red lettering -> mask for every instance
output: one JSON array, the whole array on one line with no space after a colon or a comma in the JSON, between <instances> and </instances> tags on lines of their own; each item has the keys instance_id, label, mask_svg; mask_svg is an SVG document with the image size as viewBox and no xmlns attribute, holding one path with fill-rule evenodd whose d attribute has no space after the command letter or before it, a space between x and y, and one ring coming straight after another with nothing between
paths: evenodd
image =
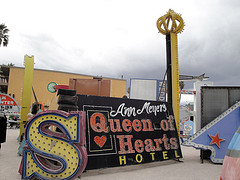
<instances>
[{"instance_id":1,"label":"red lettering","mask_svg":"<svg viewBox=\"0 0 240 180\"><path fill-rule=\"evenodd\" d=\"M151 120L147 119L148 120L142 119L141 121L143 125L143 127L142 131L154 131L154 129L153 129Z\"/></svg>"},{"instance_id":2,"label":"red lettering","mask_svg":"<svg viewBox=\"0 0 240 180\"><path fill-rule=\"evenodd\" d=\"M122 122L122 128L127 132L131 132L132 128L131 121L127 119L124 119Z\"/></svg>"},{"instance_id":3,"label":"red lettering","mask_svg":"<svg viewBox=\"0 0 240 180\"><path fill-rule=\"evenodd\" d=\"M155 151L155 146L154 148L153 141L150 139L146 139L144 142L146 146L145 147L145 151L148 152Z\"/></svg>"},{"instance_id":4,"label":"red lettering","mask_svg":"<svg viewBox=\"0 0 240 180\"><path fill-rule=\"evenodd\" d=\"M168 150L170 149L170 144L168 142L169 139L168 139L166 134L163 134L163 136L162 140L164 144L165 149Z\"/></svg>"},{"instance_id":5,"label":"red lettering","mask_svg":"<svg viewBox=\"0 0 240 180\"><path fill-rule=\"evenodd\" d=\"M173 138L170 138L171 149L178 149L179 145L178 144L177 138L171 137Z\"/></svg>"},{"instance_id":6,"label":"red lettering","mask_svg":"<svg viewBox=\"0 0 240 180\"><path fill-rule=\"evenodd\" d=\"M162 151L162 147L159 145L163 143L161 139L161 138L157 139L154 139L155 143L156 143L156 147L155 150L158 151Z\"/></svg>"},{"instance_id":7,"label":"red lettering","mask_svg":"<svg viewBox=\"0 0 240 180\"><path fill-rule=\"evenodd\" d=\"M106 123L106 119L104 115L100 113L95 113L91 115L90 120L90 125L93 130L93 131L98 132L103 132L107 133L109 132L109 128L108 128Z\"/></svg>"},{"instance_id":8,"label":"red lettering","mask_svg":"<svg viewBox=\"0 0 240 180\"><path fill-rule=\"evenodd\" d=\"M137 119L134 119L132 124L133 128L136 132L138 132L142 130L142 126L141 122Z\"/></svg>"},{"instance_id":9,"label":"red lettering","mask_svg":"<svg viewBox=\"0 0 240 180\"><path fill-rule=\"evenodd\" d=\"M119 140L120 151L117 152L120 154L136 153L135 152L135 150L133 150L131 139L133 138L133 135L118 135L116 136ZM123 140L126 139L126 141Z\"/></svg>"},{"instance_id":10,"label":"red lettering","mask_svg":"<svg viewBox=\"0 0 240 180\"><path fill-rule=\"evenodd\" d=\"M165 131L168 131L169 129L168 123L167 120L162 120L160 124L162 129Z\"/></svg>"},{"instance_id":11,"label":"red lettering","mask_svg":"<svg viewBox=\"0 0 240 180\"><path fill-rule=\"evenodd\" d=\"M144 150L144 145L142 140L136 140L134 144L135 149L138 153L142 153Z\"/></svg>"},{"instance_id":12,"label":"red lettering","mask_svg":"<svg viewBox=\"0 0 240 180\"><path fill-rule=\"evenodd\" d=\"M168 124L169 122L170 131L175 131L174 125L173 116L171 114L169 117Z\"/></svg>"},{"instance_id":13,"label":"red lettering","mask_svg":"<svg viewBox=\"0 0 240 180\"><path fill-rule=\"evenodd\" d=\"M109 121L110 125L110 130L113 132L122 132L122 130L120 126L120 120L118 119L113 119L115 120L112 119L107 120ZM114 121L116 125L116 126L115 128Z\"/></svg>"}]
</instances>

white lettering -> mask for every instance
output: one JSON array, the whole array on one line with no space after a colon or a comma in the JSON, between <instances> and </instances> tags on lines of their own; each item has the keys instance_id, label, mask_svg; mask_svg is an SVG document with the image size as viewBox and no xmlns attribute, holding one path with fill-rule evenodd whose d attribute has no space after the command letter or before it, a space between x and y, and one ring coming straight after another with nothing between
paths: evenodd
<instances>
[{"instance_id":1,"label":"white lettering","mask_svg":"<svg viewBox=\"0 0 240 180\"><path fill-rule=\"evenodd\" d=\"M113 118L114 117L118 115L119 114L121 114L122 117L128 116L129 117L133 115L134 116L136 116L135 107L128 107L130 108L125 107L125 103L121 103L123 104L120 104L117 110L118 111L111 111L110 114Z\"/></svg>"},{"instance_id":2,"label":"white lettering","mask_svg":"<svg viewBox=\"0 0 240 180\"><path fill-rule=\"evenodd\" d=\"M125 103L120 104L117 110L116 111L112 110L110 113L110 116L113 117L117 116L119 113L122 117L129 116L127 117L139 115L143 113L144 111L148 114L149 114L153 113L156 117L158 112L166 112L167 110L167 108L165 104L155 105L151 105L150 102L145 102L141 109L137 109L137 111L135 107L125 107Z\"/></svg>"}]
</instances>

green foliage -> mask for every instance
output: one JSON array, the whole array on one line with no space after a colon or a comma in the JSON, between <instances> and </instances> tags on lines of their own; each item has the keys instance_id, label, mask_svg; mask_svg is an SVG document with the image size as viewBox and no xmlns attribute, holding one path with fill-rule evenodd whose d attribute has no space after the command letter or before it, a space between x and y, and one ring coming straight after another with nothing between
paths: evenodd
<instances>
[{"instance_id":1,"label":"green foliage","mask_svg":"<svg viewBox=\"0 0 240 180\"><path fill-rule=\"evenodd\" d=\"M9 30L5 24L0 24L0 47L2 45L6 47L8 44L9 39L9 35L7 35L9 31Z\"/></svg>"},{"instance_id":2,"label":"green foliage","mask_svg":"<svg viewBox=\"0 0 240 180\"><path fill-rule=\"evenodd\" d=\"M185 81L179 81L179 86L180 90L183 90L185 85L184 82Z\"/></svg>"},{"instance_id":3,"label":"green foliage","mask_svg":"<svg viewBox=\"0 0 240 180\"><path fill-rule=\"evenodd\" d=\"M8 63L7 67L8 66L14 67L13 66L15 65L12 63Z\"/></svg>"},{"instance_id":4,"label":"green foliage","mask_svg":"<svg viewBox=\"0 0 240 180\"><path fill-rule=\"evenodd\" d=\"M14 67L16 65L12 63L8 63L7 65L5 64L1 64L0 67L5 66Z\"/></svg>"}]
</instances>

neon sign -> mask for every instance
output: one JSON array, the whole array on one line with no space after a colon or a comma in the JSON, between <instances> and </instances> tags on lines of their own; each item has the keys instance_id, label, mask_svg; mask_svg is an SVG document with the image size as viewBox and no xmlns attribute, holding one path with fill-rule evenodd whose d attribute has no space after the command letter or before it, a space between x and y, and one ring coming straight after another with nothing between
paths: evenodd
<instances>
[{"instance_id":1,"label":"neon sign","mask_svg":"<svg viewBox=\"0 0 240 180\"><path fill-rule=\"evenodd\" d=\"M22 177L25 178L37 177L41 179L71 179L78 176L82 173L86 166L87 162L87 154L84 146L85 142L85 119L84 112L76 112L68 113L61 111L45 111L33 117L27 124L25 132L26 146L23 151L22 172Z\"/></svg>"},{"instance_id":2,"label":"neon sign","mask_svg":"<svg viewBox=\"0 0 240 180\"><path fill-rule=\"evenodd\" d=\"M149 101L130 99L103 97L95 96L78 95L79 103L78 108L86 112L86 123L87 127L86 136L86 146L88 154L88 164L86 169L92 169L128 165L145 163L149 162L160 161L182 157L176 126L171 106L167 103L158 101Z\"/></svg>"}]
</instances>

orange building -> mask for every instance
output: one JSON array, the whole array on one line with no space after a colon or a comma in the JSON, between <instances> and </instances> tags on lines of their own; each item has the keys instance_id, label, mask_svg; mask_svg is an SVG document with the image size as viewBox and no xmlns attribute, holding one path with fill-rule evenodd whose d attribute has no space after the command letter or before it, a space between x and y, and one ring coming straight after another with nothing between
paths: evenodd
<instances>
[{"instance_id":1,"label":"orange building","mask_svg":"<svg viewBox=\"0 0 240 180\"><path fill-rule=\"evenodd\" d=\"M123 97L126 93L126 80L122 79L102 77L98 77L73 73L71 73L56 71L38 69L34 69L33 82L33 88L37 98L39 102L43 102L44 106L49 106L49 109L57 109L57 94L49 91L48 88L49 83L55 82L58 85L69 85L70 79L93 79L108 80L110 81L109 96L112 97ZM24 68L20 67L13 67L5 66L0 68L4 71L5 75L0 77L4 77L4 81L1 85L1 89L7 91L7 94L13 96L18 103L19 106L21 106L22 89L23 85L24 73ZM35 100L33 93L32 92L32 96L31 101L34 102Z\"/></svg>"}]
</instances>

